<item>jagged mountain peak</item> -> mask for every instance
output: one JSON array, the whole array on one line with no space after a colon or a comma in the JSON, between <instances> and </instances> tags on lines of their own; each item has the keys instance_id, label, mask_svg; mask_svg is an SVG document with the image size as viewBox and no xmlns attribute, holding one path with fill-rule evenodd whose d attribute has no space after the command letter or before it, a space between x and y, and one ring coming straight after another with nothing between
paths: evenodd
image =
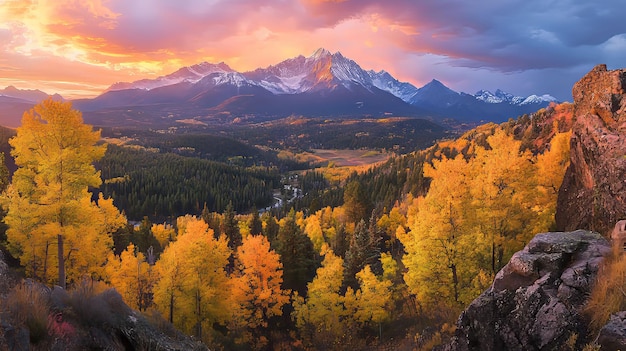
<instances>
[{"instance_id":1,"label":"jagged mountain peak","mask_svg":"<svg viewBox=\"0 0 626 351\"><path fill-rule=\"evenodd\" d=\"M459 95L459 93L451 89L444 84L440 81L436 79L432 79L431 81L418 90L424 92L434 92L439 93L450 94Z\"/></svg>"},{"instance_id":2,"label":"jagged mountain peak","mask_svg":"<svg viewBox=\"0 0 626 351\"><path fill-rule=\"evenodd\" d=\"M275 94L292 94L316 91L324 89L335 89L341 86L349 89L354 86L360 86L369 90L373 87L370 75L359 66L356 62L345 57L339 52L333 53L321 47L307 57L301 56L285 60L275 65L244 73L247 78L256 81L261 86Z\"/></svg>"},{"instance_id":3,"label":"jagged mountain peak","mask_svg":"<svg viewBox=\"0 0 626 351\"><path fill-rule=\"evenodd\" d=\"M324 58L330 56L332 56L332 53L329 51L323 48L319 48L313 52L311 56L309 56L309 59L317 59Z\"/></svg>"},{"instance_id":4,"label":"jagged mountain peak","mask_svg":"<svg viewBox=\"0 0 626 351\"><path fill-rule=\"evenodd\" d=\"M192 94L190 101L202 101L206 105L210 105L225 97L230 98L244 94L283 95L312 94L322 96L360 96L353 103L359 105L376 96L388 95L384 98L392 105L405 103L434 116L446 116L459 119L487 119L500 120L518 116L547 104L544 96L516 97L501 90L495 92L481 91L475 95L457 92L449 88L439 80L434 79L419 89L410 83L399 81L386 71L363 70L357 62L346 57L339 51L334 53L324 48L319 48L308 56L299 55L269 66L242 73L235 71L223 62L215 64L204 62L182 68L170 74L153 79L146 79L128 83L115 83L108 91L134 90L123 97L111 96L106 99L108 105L119 104L118 99L126 104L171 103ZM293 99L306 99L306 97L298 97ZM496 102L506 102L506 104L496 104ZM386 107L379 107L384 111Z\"/></svg>"},{"instance_id":5,"label":"jagged mountain peak","mask_svg":"<svg viewBox=\"0 0 626 351\"><path fill-rule=\"evenodd\" d=\"M492 104L506 103L514 105L542 104L556 101L556 99L550 95L546 94L540 96L536 95L531 95L527 97L520 96L516 96L510 93L504 91L500 89L498 89L493 93L487 90L480 90L474 94L474 97L479 100Z\"/></svg>"},{"instance_id":6,"label":"jagged mountain peak","mask_svg":"<svg viewBox=\"0 0 626 351\"><path fill-rule=\"evenodd\" d=\"M19 89L12 85L8 85L5 89L0 89L0 96L4 96L8 97L36 103L51 97L56 100L64 100L61 96L57 94L52 95L52 96L40 90L36 89Z\"/></svg>"},{"instance_id":7,"label":"jagged mountain peak","mask_svg":"<svg viewBox=\"0 0 626 351\"><path fill-rule=\"evenodd\" d=\"M111 91L133 89L150 90L162 87L181 83L185 82L190 83L197 83L205 77L215 73L235 73L235 71L223 62L216 64L204 62L189 66L183 67L170 74L153 79L144 79L132 82L119 82L114 84L106 90Z\"/></svg>"}]
</instances>

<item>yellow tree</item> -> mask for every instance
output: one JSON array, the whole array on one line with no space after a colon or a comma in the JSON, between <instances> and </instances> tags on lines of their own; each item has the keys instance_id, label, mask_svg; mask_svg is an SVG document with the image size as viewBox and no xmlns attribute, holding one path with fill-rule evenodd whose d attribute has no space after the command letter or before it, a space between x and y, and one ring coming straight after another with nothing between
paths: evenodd
<instances>
[{"instance_id":1,"label":"yellow tree","mask_svg":"<svg viewBox=\"0 0 626 351\"><path fill-rule=\"evenodd\" d=\"M565 172L568 167L570 158L570 144L571 132L565 132L563 133L558 133L552 138L549 149L542 154L537 156L537 203L534 209L538 214L535 226L531 232L535 233L548 230L554 226L556 207L558 194Z\"/></svg>"},{"instance_id":2,"label":"yellow tree","mask_svg":"<svg viewBox=\"0 0 626 351\"><path fill-rule=\"evenodd\" d=\"M144 311L149 307L150 302L150 297L156 276L152 271L152 267L147 263L144 255L136 250L135 246L131 243L118 257L110 252L105 268L109 281L122 296L124 300L130 307Z\"/></svg>"},{"instance_id":3,"label":"yellow tree","mask_svg":"<svg viewBox=\"0 0 626 351\"><path fill-rule=\"evenodd\" d=\"M237 250L236 272L232 282L233 287L232 296L236 304L233 315L231 328L239 334L240 341L254 344L253 349L262 349L267 343L268 339L265 332L268 326L268 322L272 317L282 315L282 307L290 301L290 292L281 289L282 279L282 265L276 252L270 248L270 242L262 235L250 235L243 239L242 245Z\"/></svg>"},{"instance_id":4,"label":"yellow tree","mask_svg":"<svg viewBox=\"0 0 626 351\"><path fill-rule=\"evenodd\" d=\"M296 296L294 303L294 311L292 315L300 332L307 341L320 349L330 349L337 345L345 345L351 341L353 325L352 320L353 311L348 311L345 306L346 295L350 299L354 299L354 293L350 287L344 297L341 293L344 274L343 259L337 256L325 245L322 251L324 258L322 265L317 271L314 280L308 284L308 295L306 299ZM355 303L349 303L352 307Z\"/></svg>"},{"instance_id":5,"label":"yellow tree","mask_svg":"<svg viewBox=\"0 0 626 351\"><path fill-rule=\"evenodd\" d=\"M325 239L319 219L319 217L315 214L308 216L305 221L306 225L305 224L304 232L309 238L313 244L314 248L316 252L320 252L323 244L325 243Z\"/></svg>"},{"instance_id":6,"label":"yellow tree","mask_svg":"<svg viewBox=\"0 0 626 351\"><path fill-rule=\"evenodd\" d=\"M362 324L366 325L372 323L380 325L381 323L390 319L390 310L389 306L392 300L392 282L384 277L377 277L371 270L370 266L368 265L356 275L361 287L355 292L355 302L356 302L354 318Z\"/></svg>"},{"instance_id":7,"label":"yellow tree","mask_svg":"<svg viewBox=\"0 0 626 351\"><path fill-rule=\"evenodd\" d=\"M521 142L506 134L504 130L497 128L493 134L486 139L490 149L480 146L476 147L476 155L470 162L472 173L468 180L469 184L468 189L472 197L472 202L470 207L473 217L472 227L485 237L491 247L489 256L492 277L500 270L511 255L523 247L533 233L528 230L528 226L535 215L531 210L536 191L535 186L535 169L530 151L520 152Z\"/></svg>"},{"instance_id":8,"label":"yellow tree","mask_svg":"<svg viewBox=\"0 0 626 351\"><path fill-rule=\"evenodd\" d=\"M69 280L73 281L84 275L95 277L102 274L102 268L112 244L111 234L124 223L124 219L111 202L100 197L98 203L92 202L88 187L98 187L101 183L100 175L92 164L105 154L106 144L99 145L100 133L84 123L80 112L71 108L71 103L57 102L50 99L42 102L23 115L21 127L17 128L17 135L9 140L18 170L14 173L12 184L8 190L5 205L8 211L4 221L8 224L7 237L10 250L26 268L27 275L46 282L54 281L59 268L58 244L63 238L62 256Z\"/></svg>"},{"instance_id":9,"label":"yellow tree","mask_svg":"<svg viewBox=\"0 0 626 351\"><path fill-rule=\"evenodd\" d=\"M214 323L225 323L229 317L232 309L231 288L225 269L231 253L225 235L216 240L213 232L203 220L187 218L184 231L178 235L177 240L169 244L157 262L155 266L159 279L154 288L154 301L161 313L168 315L169 320L181 330L207 340L210 336L210 330Z\"/></svg>"},{"instance_id":10,"label":"yellow tree","mask_svg":"<svg viewBox=\"0 0 626 351\"><path fill-rule=\"evenodd\" d=\"M151 228L152 233L159 243L162 248L165 248L171 242L175 240L176 236L176 232L172 225L164 223L162 224L153 224Z\"/></svg>"},{"instance_id":11,"label":"yellow tree","mask_svg":"<svg viewBox=\"0 0 626 351\"><path fill-rule=\"evenodd\" d=\"M485 251L482 240L470 228L468 211L471 201L468 191L470 170L468 163L461 154L453 159L444 158L440 161L434 161L432 167L428 166L424 167L424 174L432 179L429 191L423 199L417 202L417 210L408 210L415 215L408 219L410 232L400 237L406 252L403 261L407 269L404 278L411 292L416 295L418 302L428 305L441 303L459 306L475 297L467 291L478 271L476 260L478 253Z\"/></svg>"}]
</instances>

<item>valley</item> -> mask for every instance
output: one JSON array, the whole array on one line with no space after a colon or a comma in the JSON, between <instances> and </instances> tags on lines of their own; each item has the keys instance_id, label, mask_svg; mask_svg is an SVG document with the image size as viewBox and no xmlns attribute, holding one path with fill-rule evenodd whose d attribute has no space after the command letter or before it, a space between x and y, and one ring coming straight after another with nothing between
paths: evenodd
<instances>
[{"instance_id":1,"label":"valley","mask_svg":"<svg viewBox=\"0 0 626 351\"><path fill-rule=\"evenodd\" d=\"M427 350L464 341L452 326L463 309L495 285L509 261L534 242L533 235L554 230L561 184L569 169L571 136L575 131L574 104L549 102L550 97L516 97L501 91L467 94L454 92L435 79L420 89L400 83L388 74L364 71L353 61L324 50L257 71L238 73L223 65L200 64L156 79L114 85L97 98L65 102L57 96L35 104L35 112L25 113L19 129L1 128L0 150L6 150L6 228L0 246L17 274L47 285L60 281L98 300L114 295L102 306L151 320L145 324L178 329L210 349L250 349L327 350L392 348ZM60 327L33 338L45 347L58 343L93 347L89 332L67 342ZM52 298L49 306L76 330L87 324L74 305L65 309ZM60 233L71 248L67 259L48 249ZM8 302L18 306L21 294L37 294L30 288L12 288ZM118 342L129 325L111 320L115 332L108 338ZM546 344L554 345L572 337L568 330ZM589 240L605 250L601 235L592 235ZM503 111L522 111L538 108L509 119ZM99 290L81 285L87 275ZM573 286L565 272L562 277L564 290ZM461 319L459 328L479 328ZM587 334L569 343L589 343ZM34 332L26 323L21 329Z\"/></svg>"}]
</instances>

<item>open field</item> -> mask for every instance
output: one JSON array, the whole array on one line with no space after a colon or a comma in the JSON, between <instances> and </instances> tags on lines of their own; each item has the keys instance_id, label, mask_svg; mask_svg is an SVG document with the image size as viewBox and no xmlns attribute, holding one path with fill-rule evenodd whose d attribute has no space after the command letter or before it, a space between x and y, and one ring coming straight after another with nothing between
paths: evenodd
<instances>
[{"instance_id":1,"label":"open field","mask_svg":"<svg viewBox=\"0 0 626 351\"><path fill-rule=\"evenodd\" d=\"M312 152L307 152L298 154L298 158L317 164L325 164L337 167L344 167L363 166L370 165L385 161L394 154L390 153L386 153L378 151L361 149L353 150L327 149L313 149Z\"/></svg>"}]
</instances>

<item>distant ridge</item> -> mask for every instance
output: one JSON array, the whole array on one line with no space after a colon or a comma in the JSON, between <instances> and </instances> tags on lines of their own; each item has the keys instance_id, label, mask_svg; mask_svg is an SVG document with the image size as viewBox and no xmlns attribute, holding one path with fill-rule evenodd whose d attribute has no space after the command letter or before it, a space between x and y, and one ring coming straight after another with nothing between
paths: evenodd
<instances>
[{"instance_id":1,"label":"distant ridge","mask_svg":"<svg viewBox=\"0 0 626 351\"><path fill-rule=\"evenodd\" d=\"M0 89L0 125L12 128L15 128L21 125L21 119L24 112L32 108L37 103L46 99L51 98L55 100L64 100L63 97L58 94L50 95L40 90L27 90L19 89L13 86L9 86L3 89Z\"/></svg>"}]
</instances>

